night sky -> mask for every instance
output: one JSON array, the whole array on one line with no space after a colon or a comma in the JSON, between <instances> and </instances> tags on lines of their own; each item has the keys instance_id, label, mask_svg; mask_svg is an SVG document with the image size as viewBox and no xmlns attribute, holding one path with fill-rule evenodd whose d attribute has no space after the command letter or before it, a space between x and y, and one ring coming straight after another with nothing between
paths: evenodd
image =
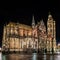
<instances>
[{"instance_id":1,"label":"night sky","mask_svg":"<svg viewBox=\"0 0 60 60\"><path fill-rule=\"evenodd\" d=\"M5 5L0 7L0 47L1 45L3 33L3 27L5 23L5 25L8 24L11 20L13 22L17 22L29 25L31 25L32 21L32 16L34 13L34 16L36 24L38 23L36 22L39 22L42 18L45 23L45 26L47 21L48 15L49 10L50 11L53 17L56 22L56 31L57 29L56 33L57 31L56 35L57 39L56 37L58 43L59 41L60 43L60 4L58 0L56 1L45 1L41 0L43 1L38 2L40 1L36 2L37 1L34 2L30 1L26 2L12 3L11 3L6 4L5 2Z\"/></svg>"}]
</instances>

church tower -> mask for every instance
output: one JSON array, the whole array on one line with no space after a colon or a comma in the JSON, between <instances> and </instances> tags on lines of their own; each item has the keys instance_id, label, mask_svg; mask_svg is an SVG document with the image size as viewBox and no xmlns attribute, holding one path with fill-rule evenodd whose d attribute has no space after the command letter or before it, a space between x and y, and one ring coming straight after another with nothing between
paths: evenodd
<instances>
[{"instance_id":1,"label":"church tower","mask_svg":"<svg viewBox=\"0 0 60 60\"><path fill-rule=\"evenodd\" d=\"M49 12L47 24L47 51L51 51L49 52L54 51L55 51L56 47L56 31L55 27L56 29L55 25L55 21L54 21L52 16Z\"/></svg>"},{"instance_id":2,"label":"church tower","mask_svg":"<svg viewBox=\"0 0 60 60\"><path fill-rule=\"evenodd\" d=\"M35 26L35 23L34 16L33 14L32 21L32 27L34 30Z\"/></svg>"}]
</instances>

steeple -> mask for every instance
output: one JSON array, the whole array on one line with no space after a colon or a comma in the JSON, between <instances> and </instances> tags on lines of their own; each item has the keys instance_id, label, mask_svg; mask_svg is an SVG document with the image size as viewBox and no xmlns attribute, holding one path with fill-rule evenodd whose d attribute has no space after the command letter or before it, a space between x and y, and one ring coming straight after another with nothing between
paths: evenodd
<instances>
[{"instance_id":1,"label":"steeple","mask_svg":"<svg viewBox=\"0 0 60 60\"><path fill-rule=\"evenodd\" d=\"M51 12L49 12L48 18L52 17Z\"/></svg>"},{"instance_id":2,"label":"steeple","mask_svg":"<svg viewBox=\"0 0 60 60\"><path fill-rule=\"evenodd\" d=\"M35 26L35 23L34 16L33 14L32 21L32 28L36 27Z\"/></svg>"},{"instance_id":3,"label":"steeple","mask_svg":"<svg viewBox=\"0 0 60 60\"><path fill-rule=\"evenodd\" d=\"M44 25L44 23L43 19L40 21L41 25Z\"/></svg>"},{"instance_id":4,"label":"steeple","mask_svg":"<svg viewBox=\"0 0 60 60\"><path fill-rule=\"evenodd\" d=\"M48 20L52 20L53 19L51 13L52 12L49 12L48 19Z\"/></svg>"}]
</instances>

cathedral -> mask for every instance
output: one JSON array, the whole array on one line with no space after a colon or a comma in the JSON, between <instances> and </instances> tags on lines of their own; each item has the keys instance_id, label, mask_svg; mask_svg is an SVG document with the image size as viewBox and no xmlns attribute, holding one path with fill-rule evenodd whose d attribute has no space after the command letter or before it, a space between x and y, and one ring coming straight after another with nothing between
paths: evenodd
<instances>
[{"instance_id":1,"label":"cathedral","mask_svg":"<svg viewBox=\"0 0 60 60\"><path fill-rule=\"evenodd\" d=\"M47 29L46 27L43 20L42 20L36 24L35 25L34 15L32 18L32 25L30 26L23 24L18 23L10 22L6 25L4 26L3 30L3 34L2 47L2 51L9 52L7 51L12 52L16 51L15 52L30 51L34 51L38 52L38 50L41 51L45 51L49 52L53 51L51 50L56 51L56 29L55 20L54 22L53 18L51 14L48 15L47 24Z\"/></svg>"}]
</instances>

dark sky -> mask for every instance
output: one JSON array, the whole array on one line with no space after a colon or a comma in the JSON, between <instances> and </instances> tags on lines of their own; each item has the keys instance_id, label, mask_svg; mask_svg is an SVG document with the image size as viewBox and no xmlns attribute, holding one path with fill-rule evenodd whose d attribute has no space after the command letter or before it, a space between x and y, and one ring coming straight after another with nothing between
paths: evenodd
<instances>
[{"instance_id":1,"label":"dark sky","mask_svg":"<svg viewBox=\"0 0 60 60\"><path fill-rule=\"evenodd\" d=\"M25 2L19 2L19 3L8 3L8 4L5 3L4 5L2 4L0 8L0 41L2 41L2 35L3 35L3 26L4 26L4 24L7 24L8 22L12 21L12 22L19 22L24 24L31 25L31 22L32 22L32 15L34 14L35 19L36 23L42 19L43 19L46 25L47 19L48 18L48 13L50 11L55 21L56 21L56 29L57 31L56 31L57 33L56 33L56 36L57 38L56 39L57 39L57 42L59 42L60 39L60 4L58 0L57 1L44 1L42 0L42 1L40 1L40 2L38 1L39 2L35 1L35 2L29 1L27 2L25 1ZM0 42L1 45L1 42ZM3 5L3 6L2 5Z\"/></svg>"}]
</instances>

